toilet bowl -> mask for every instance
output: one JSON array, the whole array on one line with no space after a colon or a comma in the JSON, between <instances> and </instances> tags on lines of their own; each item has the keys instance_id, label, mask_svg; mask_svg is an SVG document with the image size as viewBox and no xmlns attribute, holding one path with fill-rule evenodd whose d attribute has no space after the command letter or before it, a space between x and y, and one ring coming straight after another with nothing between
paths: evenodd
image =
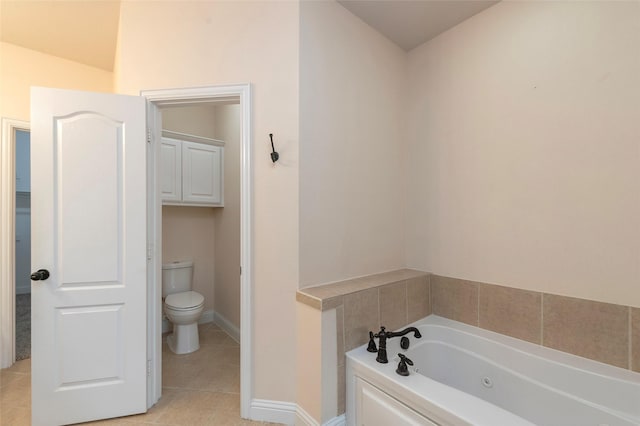
<instances>
[{"instance_id":1,"label":"toilet bowl","mask_svg":"<svg viewBox=\"0 0 640 426\"><path fill-rule=\"evenodd\" d=\"M193 271L193 261L167 263L163 265L163 283L162 281L164 304L164 312L168 319L173 325L173 333L167 337L167 342L171 351L177 354L185 354L193 352L199 349L199 339L197 323L204 309L204 297L199 293L191 290Z\"/></svg>"},{"instance_id":2,"label":"toilet bowl","mask_svg":"<svg viewBox=\"0 0 640 426\"><path fill-rule=\"evenodd\" d=\"M173 325L173 333L167 337L167 342L170 349L177 354L184 354L193 352L199 349L199 339L197 323L204 309L204 297L199 293L192 291L171 294L165 299L164 310L166 316Z\"/></svg>"}]
</instances>

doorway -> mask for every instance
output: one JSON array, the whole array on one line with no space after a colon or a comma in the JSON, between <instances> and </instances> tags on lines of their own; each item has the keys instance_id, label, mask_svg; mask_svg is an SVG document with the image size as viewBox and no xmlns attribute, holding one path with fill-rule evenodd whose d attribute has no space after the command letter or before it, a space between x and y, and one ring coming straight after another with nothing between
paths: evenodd
<instances>
[{"instance_id":1,"label":"doorway","mask_svg":"<svg viewBox=\"0 0 640 426\"><path fill-rule=\"evenodd\" d=\"M205 104L212 105L238 104L240 121L239 154L239 179L240 265L235 265L240 275L240 320L239 329L240 351L240 415L245 418L251 418L251 400L253 393L252 385L251 356L252 329L251 325L252 297L252 187L251 101L250 84L181 89L156 90L144 91L140 94L149 101L148 120L148 128L153 129L149 139L161 141L163 126L162 108L191 107ZM149 144L150 151L148 169L151 176L149 180L151 187L148 192L149 213L149 245L154 248L149 268L149 316L148 351L150 359L150 379L148 383L148 406L152 405L160 398L162 391L162 308L161 289L163 241L162 236L162 203L158 181L158 166L160 159L160 143ZM222 315L216 322L224 327L225 322Z\"/></svg>"},{"instance_id":2,"label":"doorway","mask_svg":"<svg viewBox=\"0 0 640 426\"><path fill-rule=\"evenodd\" d=\"M29 134L30 128L29 122L20 120L2 118L1 122L2 132L1 138L2 142L0 153L0 169L2 173L0 177L0 216L2 220L0 224L0 232L3 236L0 243L0 368L5 368L11 366L16 358L15 342L16 338L16 235L16 154L17 138L20 133L23 137ZM23 200L20 200L20 208L24 208Z\"/></svg>"},{"instance_id":3,"label":"doorway","mask_svg":"<svg viewBox=\"0 0 640 426\"><path fill-rule=\"evenodd\" d=\"M179 332L198 330L198 336L182 342L184 347L177 347L176 327L164 312L162 325L163 339L162 381L164 389L190 389L208 393L214 399L222 394L234 401L239 401L240 319L240 112L239 99L188 106L160 107L162 119L161 159L159 169L162 204L162 235L163 293L166 302L177 294L203 298L203 307L193 309L198 324L184 326ZM177 277L191 275L191 281L182 280Z\"/></svg>"},{"instance_id":4,"label":"doorway","mask_svg":"<svg viewBox=\"0 0 640 426\"><path fill-rule=\"evenodd\" d=\"M30 278L31 248L31 225L30 221L31 215L30 190L30 132L25 130L16 130L14 139L15 147L15 262L15 362L31 357L31 283Z\"/></svg>"}]
</instances>

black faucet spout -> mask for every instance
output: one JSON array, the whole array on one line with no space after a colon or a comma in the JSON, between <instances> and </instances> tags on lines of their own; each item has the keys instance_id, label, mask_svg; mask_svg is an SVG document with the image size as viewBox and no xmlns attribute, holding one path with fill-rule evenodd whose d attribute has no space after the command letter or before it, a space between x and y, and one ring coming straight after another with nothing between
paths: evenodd
<instances>
[{"instance_id":1,"label":"black faucet spout","mask_svg":"<svg viewBox=\"0 0 640 426\"><path fill-rule=\"evenodd\" d=\"M418 338L422 338L420 331L415 327L410 327L398 332L387 332L387 338L403 336L411 332L415 333L414 334L414 337Z\"/></svg>"},{"instance_id":2,"label":"black faucet spout","mask_svg":"<svg viewBox=\"0 0 640 426\"><path fill-rule=\"evenodd\" d=\"M415 327L409 327L399 332L389 332L385 330L385 327L381 327L380 332L372 336L373 332L370 332L370 343L369 347L372 349L371 343L373 340L371 337L374 337L379 339L378 355L376 360L381 363L388 363L388 360L386 348L386 339L394 337L403 336L411 332L414 332L414 337L418 338L422 337L420 331Z\"/></svg>"}]
</instances>

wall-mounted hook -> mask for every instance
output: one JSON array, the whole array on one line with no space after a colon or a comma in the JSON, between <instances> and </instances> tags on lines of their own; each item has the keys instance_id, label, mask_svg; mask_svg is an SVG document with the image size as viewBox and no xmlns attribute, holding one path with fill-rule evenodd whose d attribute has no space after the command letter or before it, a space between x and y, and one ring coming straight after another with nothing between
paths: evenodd
<instances>
[{"instance_id":1,"label":"wall-mounted hook","mask_svg":"<svg viewBox=\"0 0 640 426\"><path fill-rule=\"evenodd\" d=\"M272 153L270 155L273 163L275 163L279 158L279 153L275 151L273 140L273 134L270 133L269 135L271 142L272 149Z\"/></svg>"}]
</instances>

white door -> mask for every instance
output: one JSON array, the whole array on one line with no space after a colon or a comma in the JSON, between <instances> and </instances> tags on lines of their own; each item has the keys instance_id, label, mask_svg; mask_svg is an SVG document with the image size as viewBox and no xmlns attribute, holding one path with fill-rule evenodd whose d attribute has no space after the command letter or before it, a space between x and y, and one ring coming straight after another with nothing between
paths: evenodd
<instances>
[{"instance_id":1,"label":"white door","mask_svg":"<svg viewBox=\"0 0 640 426\"><path fill-rule=\"evenodd\" d=\"M32 281L32 424L37 425L59 425L146 412L146 264L146 150L145 99L140 97L100 94L34 87L31 98L32 270L46 269L50 274L47 280Z\"/></svg>"}]
</instances>

